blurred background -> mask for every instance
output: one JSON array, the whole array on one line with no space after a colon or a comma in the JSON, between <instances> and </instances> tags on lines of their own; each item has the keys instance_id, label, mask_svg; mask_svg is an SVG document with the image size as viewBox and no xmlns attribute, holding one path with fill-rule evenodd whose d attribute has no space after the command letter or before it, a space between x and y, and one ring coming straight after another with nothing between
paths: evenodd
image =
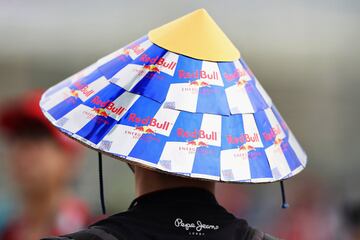
<instances>
[{"instance_id":1,"label":"blurred background","mask_svg":"<svg viewBox=\"0 0 360 240\"><path fill-rule=\"evenodd\" d=\"M359 122L360 112L360 26L360 1L354 0L282 1L277 0L187 1L144 0L130 1L111 0L90 2L85 0L69 1L54 1L36 0L30 1L0 0L0 103L6 103L9 98L23 94L28 90L36 88L48 88L113 51L144 35L150 30L198 8L205 8L239 49L241 54L266 90L308 154L309 162L304 172L286 182L287 196L291 207L285 211L280 208L280 189L278 184L260 185L225 185L218 188L218 199L233 213L248 220L250 224L285 239L360 239L350 235L359 228L356 206L360 204L360 160ZM134 183L132 174L124 163L106 157L104 163L106 199L109 213L124 211L134 197ZM85 150L80 166L71 181L71 190L87 204L90 214L95 217L100 214L98 193L97 154L93 151ZM3 138L0 147L0 231L19 213L17 190L6 159L8 145Z\"/></svg>"}]
</instances>

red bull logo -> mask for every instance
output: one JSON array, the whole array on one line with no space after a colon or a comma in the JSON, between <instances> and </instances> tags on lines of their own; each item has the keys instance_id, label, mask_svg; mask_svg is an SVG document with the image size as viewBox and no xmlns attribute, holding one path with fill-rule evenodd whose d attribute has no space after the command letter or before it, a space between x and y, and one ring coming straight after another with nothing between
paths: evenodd
<instances>
[{"instance_id":1,"label":"red bull logo","mask_svg":"<svg viewBox=\"0 0 360 240\"><path fill-rule=\"evenodd\" d=\"M255 133L251 135L249 134L241 134L241 135L237 137L231 136L233 135L228 135L226 138L228 143L231 144L239 144L251 142L254 143L260 142L260 138L258 133Z\"/></svg>"},{"instance_id":2,"label":"red bull logo","mask_svg":"<svg viewBox=\"0 0 360 240\"><path fill-rule=\"evenodd\" d=\"M255 147L252 146L247 144L243 144L245 145L242 145L238 147L239 151L250 151L255 150Z\"/></svg>"},{"instance_id":3,"label":"red bull logo","mask_svg":"<svg viewBox=\"0 0 360 240\"><path fill-rule=\"evenodd\" d=\"M150 116L143 118L138 117L137 114L133 113L131 113L128 118L128 121L137 123L152 127L159 129L168 130L169 126L170 126L170 122L166 121L163 122L159 122L156 118L151 118Z\"/></svg>"},{"instance_id":4,"label":"red bull logo","mask_svg":"<svg viewBox=\"0 0 360 240\"><path fill-rule=\"evenodd\" d=\"M153 72L160 73L160 72L159 68L155 65L145 65L142 67L150 72Z\"/></svg>"},{"instance_id":5,"label":"red bull logo","mask_svg":"<svg viewBox=\"0 0 360 240\"><path fill-rule=\"evenodd\" d=\"M105 118L109 116L105 110L106 109L100 108L93 108L92 111L96 113L96 115L100 116L105 117Z\"/></svg>"},{"instance_id":6,"label":"red bull logo","mask_svg":"<svg viewBox=\"0 0 360 240\"><path fill-rule=\"evenodd\" d=\"M235 69L233 73L224 73L224 78L228 81L232 81L236 79L238 79L247 75L246 71L244 69L238 68L236 69Z\"/></svg>"},{"instance_id":7,"label":"red bull logo","mask_svg":"<svg viewBox=\"0 0 360 240\"><path fill-rule=\"evenodd\" d=\"M188 145L196 147L208 147L208 144L206 142L198 140L190 140L192 141L188 141L187 144Z\"/></svg>"},{"instance_id":8,"label":"red bull logo","mask_svg":"<svg viewBox=\"0 0 360 240\"><path fill-rule=\"evenodd\" d=\"M199 87L210 87L210 84L204 81L200 80L193 80L195 81L191 81L189 82L190 86Z\"/></svg>"},{"instance_id":9,"label":"red bull logo","mask_svg":"<svg viewBox=\"0 0 360 240\"><path fill-rule=\"evenodd\" d=\"M238 80L236 84L237 84L238 87L241 87L247 84L247 81L245 80L240 80L242 79Z\"/></svg>"},{"instance_id":10,"label":"red bull logo","mask_svg":"<svg viewBox=\"0 0 360 240\"><path fill-rule=\"evenodd\" d=\"M137 126L136 125L135 130L146 134L150 134L154 135L155 133L154 129L153 131L149 126Z\"/></svg>"},{"instance_id":11,"label":"red bull logo","mask_svg":"<svg viewBox=\"0 0 360 240\"><path fill-rule=\"evenodd\" d=\"M81 82L77 81L78 82L74 82L73 85L83 94L84 94L85 97L87 97L91 96L94 92L94 90L93 89L89 89L89 86L86 84L82 84ZM77 97L79 96L78 94Z\"/></svg>"},{"instance_id":12,"label":"red bull logo","mask_svg":"<svg viewBox=\"0 0 360 240\"><path fill-rule=\"evenodd\" d=\"M70 90L70 95L76 98L80 97L79 96L79 94L77 90Z\"/></svg>"},{"instance_id":13,"label":"red bull logo","mask_svg":"<svg viewBox=\"0 0 360 240\"><path fill-rule=\"evenodd\" d=\"M210 73L209 73L204 70L197 70L194 72L187 72L183 70L179 70L178 72L178 76L179 78L188 79L204 79L215 80L219 80L218 72L214 71Z\"/></svg>"},{"instance_id":14,"label":"red bull logo","mask_svg":"<svg viewBox=\"0 0 360 240\"><path fill-rule=\"evenodd\" d=\"M281 134L281 131L280 126L275 126L277 127L271 128L269 132L263 132L262 134L266 141L271 141L271 140L276 138L277 136Z\"/></svg>"},{"instance_id":15,"label":"red bull logo","mask_svg":"<svg viewBox=\"0 0 360 240\"><path fill-rule=\"evenodd\" d=\"M177 135L180 137L190 138L197 139L204 139L216 141L217 139L217 132L215 131L210 132L210 133L203 130L196 130L196 129L193 131L186 131L182 128L178 128L177 131Z\"/></svg>"},{"instance_id":16,"label":"red bull logo","mask_svg":"<svg viewBox=\"0 0 360 240\"><path fill-rule=\"evenodd\" d=\"M95 96L97 97L93 98L91 102L103 108L104 108L117 115L120 115L127 109L121 106L116 107L115 103L109 100L103 102L99 96Z\"/></svg>"},{"instance_id":17,"label":"red bull logo","mask_svg":"<svg viewBox=\"0 0 360 240\"><path fill-rule=\"evenodd\" d=\"M274 141L274 145L281 145L281 144L283 141L284 140L278 137L276 137Z\"/></svg>"},{"instance_id":18,"label":"red bull logo","mask_svg":"<svg viewBox=\"0 0 360 240\"><path fill-rule=\"evenodd\" d=\"M279 152L283 152L288 150L289 146L288 143L284 142L282 138L276 137L273 143L273 145L275 149L275 151Z\"/></svg>"},{"instance_id":19,"label":"red bull logo","mask_svg":"<svg viewBox=\"0 0 360 240\"><path fill-rule=\"evenodd\" d=\"M234 157L239 158L245 159L249 157L251 155L248 153L256 148L248 144L243 144L245 145L238 146L238 151L233 153Z\"/></svg>"},{"instance_id":20,"label":"red bull logo","mask_svg":"<svg viewBox=\"0 0 360 240\"><path fill-rule=\"evenodd\" d=\"M142 54L140 58L140 62L141 61L145 63L150 63L151 65L155 65L160 66L164 68L166 68L170 70L174 70L177 63L174 61L168 62L170 61L166 61L166 59L161 57L157 56L153 58L152 58L146 54Z\"/></svg>"}]
</instances>

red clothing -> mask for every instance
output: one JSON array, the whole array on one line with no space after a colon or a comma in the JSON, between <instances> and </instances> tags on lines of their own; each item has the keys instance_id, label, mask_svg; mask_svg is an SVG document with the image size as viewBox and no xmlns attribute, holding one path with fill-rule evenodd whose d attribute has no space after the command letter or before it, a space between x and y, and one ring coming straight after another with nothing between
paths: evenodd
<instances>
[{"instance_id":1,"label":"red clothing","mask_svg":"<svg viewBox=\"0 0 360 240\"><path fill-rule=\"evenodd\" d=\"M77 231L87 226L89 222L90 217L88 207L84 202L79 199L75 198L69 198L63 201L62 201L54 218L52 222L48 225L50 226L47 232L43 234L48 235L60 235L67 234L72 232ZM22 219L17 219L10 223L5 229L4 233L0 237L1 240L24 240L22 230L27 224L26 220Z\"/></svg>"}]
</instances>

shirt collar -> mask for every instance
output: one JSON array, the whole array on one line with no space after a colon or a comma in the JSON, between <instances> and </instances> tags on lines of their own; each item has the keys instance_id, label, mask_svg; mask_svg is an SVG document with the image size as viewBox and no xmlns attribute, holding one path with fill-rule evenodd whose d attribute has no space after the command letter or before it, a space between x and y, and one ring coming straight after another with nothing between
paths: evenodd
<instances>
[{"instance_id":1,"label":"shirt collar","mask_svg":"<svg viewBox=\"0 0 360 240\"><path fill-rule=\"evenodd\" d=\"M141 206L154 203L167 203L190 202L195 203L197 202L203 204L213 204L218 205L217 201L215 197L211 192L207 190L202 188L190 187L182 187L178 188L174 188L157 191L145 194L133 200L130 205L129 210L137 206Z\"/></svg>"}]
</instances>

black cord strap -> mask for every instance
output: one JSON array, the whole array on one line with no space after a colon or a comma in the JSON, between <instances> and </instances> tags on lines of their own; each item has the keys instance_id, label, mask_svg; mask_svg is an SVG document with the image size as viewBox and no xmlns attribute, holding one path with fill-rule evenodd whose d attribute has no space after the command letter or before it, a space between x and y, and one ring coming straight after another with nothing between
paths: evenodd
<instances>
[{"instance_id":1,"label":"black cord strap","mask_svg":"<svg viewBox=\"0 0 360 240\"><path fill-rule=\"evenodd\" d=\"M104 214L106 214L105 200L104 195L103 176L102 161L102 153L100 152L98 152L98 157L99 175L99 181L100 193L100 197L102 212Z\"/></svg>"},{"instance_id":2,"label":"black cord strap","mask_svg":"<svg viewBox=\"0 0 360 240\"><path fill-rule=\"evenodd\" d=\"M280 183L281 191L282 199L282 203L281 207L284 209L288 208L289 206L289 205L286 201L285 190L283 181L281 179Z\"/></svg>"}]
</instances>

